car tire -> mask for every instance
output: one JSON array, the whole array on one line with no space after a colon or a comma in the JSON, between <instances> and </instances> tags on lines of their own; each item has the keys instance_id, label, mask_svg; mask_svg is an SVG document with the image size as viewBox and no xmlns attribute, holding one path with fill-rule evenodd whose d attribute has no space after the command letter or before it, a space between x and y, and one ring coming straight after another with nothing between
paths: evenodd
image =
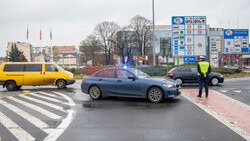
<instances>
[{"instance_id":1,"label":"car tire","mask_svg":"<svg viewBox=\"0 0 250 141\"><path fill-rule=\"evenodd\" d=\"M102 93L99 87L97 86L91 86L89 89L89 94L91 98L91 99L96 100L100 99L102 97Z\"/></svg>"},{"instance_id":2,"label":"car tire","mask_svg":"<svg viewBox=\"0 0 250 141\"><path fill-rule=\"evenodd\" d=\"M219 83L219 79L217 77L213 77L210 81L213 86L217 86Z\"/></svg>"},{"instance_id":3,"label":"car tire","mask_svg":"<svg viewBox=\"0 0 250 141\"><path fill-rule=\"evenodd\" d=\"M56 84L57 86L57 88L62 89L66 87L66 82L63 80L58 80Z\"/></svg>"},{"instance_id":4,"label":"car tire","mask_svg":"<svg viewBox=\"0 0 250 141\"><path fill-rule=\"evenodd\" d=\"M148 98L150 102L154 103L158 103L162 101L164 97L164 95L161 89L157 87L153 87L149 89L147 93L147 98Z\"/></svg>"},{"instance_id":5,"label":"car tire","mask_svg":"<svg viewBox=\"0 0 250 141\"><path fill-rule=\"evenodd\" d=\"M180 78L176 78L176 80L175 78L176 82L180 84L181 85L183 85L183 80Z\"/></svg>"},{"instance_id":6,"label":"car tire","mask_svg":"<svg viewBox=\"0 0 250 141\"><path fill-rule=\"evenodd\" d=\"M12 91L16 89L16 83L13 81L8 81L5 85L8 91Z\"/></svg>"}]
</instances>

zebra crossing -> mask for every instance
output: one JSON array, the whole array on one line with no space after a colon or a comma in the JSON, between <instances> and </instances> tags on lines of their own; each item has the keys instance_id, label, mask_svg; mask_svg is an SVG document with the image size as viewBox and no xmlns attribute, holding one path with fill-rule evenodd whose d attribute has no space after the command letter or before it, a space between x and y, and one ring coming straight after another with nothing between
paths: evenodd
<instances>
[{"instance_id":1,"label":"zebra crossing","mask_svg":"<svg viewBox=\"0 0 250 141\"><path fill-rule=\"evenodd\" d=\"M49 92L41 91L37 91L39 92L34 92L22 94L19 94L15 96L9 96L0 98L0 136L2 140L10 140L31 141L36 140L53 141L57 139L64 131L70 124L74 118L76 114L76 110L74 108L75 104L73 100L68 96L60 92L53 91Z\"/></svg>"}]
</instances>

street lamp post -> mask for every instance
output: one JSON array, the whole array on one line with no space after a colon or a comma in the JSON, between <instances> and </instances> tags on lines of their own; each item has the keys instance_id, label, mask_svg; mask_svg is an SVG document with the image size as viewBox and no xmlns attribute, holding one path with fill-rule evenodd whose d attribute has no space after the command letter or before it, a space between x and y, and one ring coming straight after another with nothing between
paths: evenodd
<instances>
[{"instance_id":1,"label":"street lamp post","mask_svg":"<svg viewBox=\"0 0 250 141\"><path fill-rule=\"evenodd\" d=\"M152 47L153 51L153 65L154 67L156 63L155 62L155 25L154 12L154 0L152 0L152 10L153 24L153 43Z\"/></svg>"}]
</instances>

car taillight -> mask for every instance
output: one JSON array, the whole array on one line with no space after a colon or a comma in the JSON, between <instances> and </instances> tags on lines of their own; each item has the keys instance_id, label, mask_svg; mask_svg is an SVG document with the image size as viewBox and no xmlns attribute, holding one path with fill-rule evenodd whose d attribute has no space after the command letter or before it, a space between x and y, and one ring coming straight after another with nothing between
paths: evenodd
<instances>
[{"instance_id":1,"label":"car taillight","mask_svg":"<svg viewBox=\"0 0 250 141\"><path fill-rule=\"evenodd\" d=\"M84 80L86 79L82 79L82 82L86 81Z\"/></svg>"},{"instance_id":2,"label":"car taillight","mask_svg":"<svg viewBox=\"0 0 250 141\"><path fill-rule=\"evenodd\" d=\"M167 76L173 76L175 74L171 72L167 74L169 75Z\"/></svg>"}]
</instances>

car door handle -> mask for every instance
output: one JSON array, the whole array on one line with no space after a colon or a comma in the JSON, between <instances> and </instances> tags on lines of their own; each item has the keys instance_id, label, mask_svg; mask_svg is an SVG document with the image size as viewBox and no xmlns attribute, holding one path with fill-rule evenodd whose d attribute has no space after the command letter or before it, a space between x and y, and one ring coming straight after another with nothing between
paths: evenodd
<instances>
[{"instance_id":1,"label":"car door handle","mask_svg":"<svg viewBox=\"0 0 250 141\"><path fill-rule=\"evenodd\" d=\"M99 79L99 81L102 81L104 79Z\"/></svg>"},{"instance_id":2,"label":"car door handle","mask_svg":"<svg viewBox=\"0 0 250 141\"><path fill-rule=\"evenodd\" d=\"M118 83L123 82L121 80L117 80Z\"/></svg>"}]
</instances>

